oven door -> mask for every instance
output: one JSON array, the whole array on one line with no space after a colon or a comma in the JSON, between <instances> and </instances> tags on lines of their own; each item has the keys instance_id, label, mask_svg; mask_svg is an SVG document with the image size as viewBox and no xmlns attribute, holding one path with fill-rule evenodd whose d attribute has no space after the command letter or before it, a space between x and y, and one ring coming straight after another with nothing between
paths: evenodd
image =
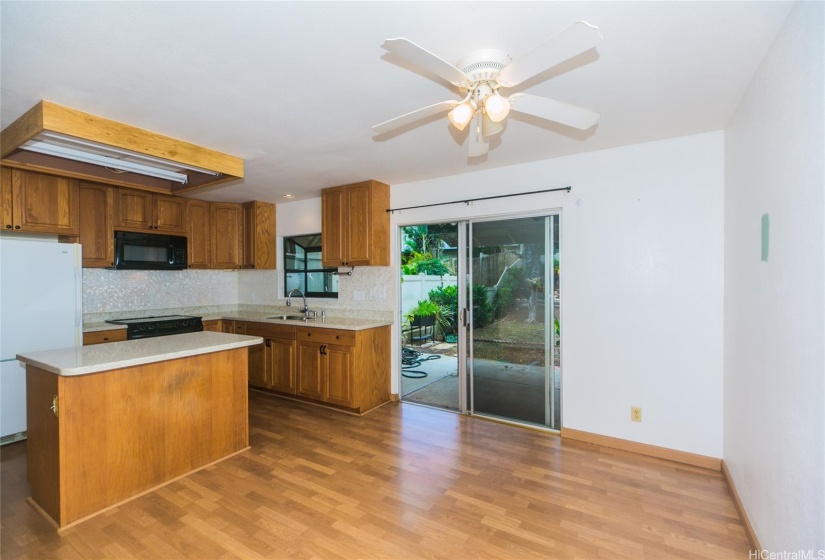
<instances>
[{"instance_id":1,"label":"oven door","mask_svg":"<svg viewBox=\"0 0 825 560\"><path fill-rule=\"evenodd\" d=\"M115 269L148 270L180 270L186 268L186 237L115 231Z\"/></svg>"}]
</instances>

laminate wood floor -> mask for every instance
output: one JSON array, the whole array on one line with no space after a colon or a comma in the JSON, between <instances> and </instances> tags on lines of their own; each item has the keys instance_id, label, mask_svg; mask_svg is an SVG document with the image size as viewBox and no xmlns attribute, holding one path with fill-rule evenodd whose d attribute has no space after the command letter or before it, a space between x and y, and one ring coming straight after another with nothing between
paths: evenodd
<instances>
[{"instance_id":1,"label":"laminate wood floor","mask_svg":"<svg viewBox=\"0 0 825 560\"><path fill-rule=\"evenodd\" d=\"M388 404L361 418L306 404L250 392L250 450L170 484L57 534L24 500L30 494L25 473L25 442L0 448L2 468L0 547L1 558L130 558L153 559L190 558L441 558L453 560L467 558L541 559L554 558L747 558L748 541L720 473L567 440L557 436L407 404Z\"/></svg>"}]
</instances>

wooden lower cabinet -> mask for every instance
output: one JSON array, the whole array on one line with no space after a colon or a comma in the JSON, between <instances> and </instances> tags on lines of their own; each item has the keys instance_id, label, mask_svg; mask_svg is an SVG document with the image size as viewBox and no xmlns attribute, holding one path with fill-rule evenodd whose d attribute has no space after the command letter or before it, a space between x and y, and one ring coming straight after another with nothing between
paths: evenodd
<instances>
[{"instance_id":1,"label":"wooden lower cabinet","mask_svg":"<svg viewBox=\"0 0 825 560\"><path fill-rule=\"evenodd\" d=\"M295 394L296 390L295 383L295 365L296 343L294 339L274 338L267 338L264 345L267 350L267 364L269 375L269 388L282 392L290 394Z\"/></svg>"},{"instance_id":2,"label":"wooden lower cabinet","mask_svg":"<svg viewBox=\"0 0 825 560\"><path fill-rule=\"evenodd\" d=\"M267 390L340 407L354 412L363 413L390 400L390 326L359 331L339 330L320 327L299 327L281 324L235 321L235 332L264 338L264 345L250 348L249 365L249 385Z\"/></svg>"},{"instance_id":3,"label":"wooden lower cabinet","mask_svg":"<svg viewBox=\"0 0 825 560\"><path fill-rule=\"evenodd\" d=\"M99 331L92 331L83 333L83 345L91 345L112 342L124 341L127 340L127 330L125 329L115 329Z\"/></svg>"},{"instance_id":4,"label":"wooden lower cabinet","mask_svg":"<svg viewBox=\"0 0 825 560\"><path fill-rule=\"evenodd\" d=\"M263 345L250 348L249 363L249 384L253 386L275 390L291 394L295 394L294 377L295 349L295 327L288 325L239 321L235 321L235 333L261 337L265 340Z\"/></svg>"},{"instance_id":5,"label":"wooden lower cabinet","mask_svg":"<svg viewBox=\"0 0 825 560\"><path fill-rule=\"evenodd\" d=\"M319 343L302 341L298 343L297 378L297 384L296 393L301 396L318 400L323 400L323 378L325 374L326 363L323 359L322 350L322 345Z\"/></svg>"},{"instance_id":6,"label":"wooden lower cabinet","mask_svg":"<svg viewBox=\"0 0 825 560\"><path fill-rule=\"evenodd\" d=\"M222 332L222 320L204 320L203 323L204 331L217 332Z\"/></svg>"}]
</instances>

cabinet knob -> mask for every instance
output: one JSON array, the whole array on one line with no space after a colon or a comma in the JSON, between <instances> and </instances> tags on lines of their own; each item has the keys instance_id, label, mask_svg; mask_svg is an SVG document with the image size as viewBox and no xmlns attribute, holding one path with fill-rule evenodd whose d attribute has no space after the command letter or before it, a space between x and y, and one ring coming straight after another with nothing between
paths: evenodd
<instances>
[{"instance_id":1,"label":"cabinet knob","mask_svg":"<svg viewBox=\"0 0 825 560\"><path fill-rule=\"evenodd\" d=\"M13 227L15 228L14 229L18 230L21 228L19 227L21 226L17 225Z\"/></svg>"},{"instance_id":2,"label":"cabinet knob","mask_svg":"<svg viewBox=\"0 0 825 560\"><path fill-rule=\"evenodd\" d=\"M12 225L8 224L7 226L6 224L6 229L11 229L12 227Z\"/></svg>"}]
</instances>

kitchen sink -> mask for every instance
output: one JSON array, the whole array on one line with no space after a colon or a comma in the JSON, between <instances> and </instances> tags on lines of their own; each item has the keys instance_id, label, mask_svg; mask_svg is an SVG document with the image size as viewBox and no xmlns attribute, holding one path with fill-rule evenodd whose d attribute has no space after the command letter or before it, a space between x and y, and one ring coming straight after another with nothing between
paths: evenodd
<instances>
[{"instance_id":1,"label":"kitchen sink","mask_svg":"<svg viewBox=\"0 0 825 560\"><path fill-rule=\"evenodd\" d=\"M305 320L310 320L303 315L277 315L275 316L270 316L265 318L267 319L290 320L296 320L294 321Z\"/></svg>"}]
</instances>

